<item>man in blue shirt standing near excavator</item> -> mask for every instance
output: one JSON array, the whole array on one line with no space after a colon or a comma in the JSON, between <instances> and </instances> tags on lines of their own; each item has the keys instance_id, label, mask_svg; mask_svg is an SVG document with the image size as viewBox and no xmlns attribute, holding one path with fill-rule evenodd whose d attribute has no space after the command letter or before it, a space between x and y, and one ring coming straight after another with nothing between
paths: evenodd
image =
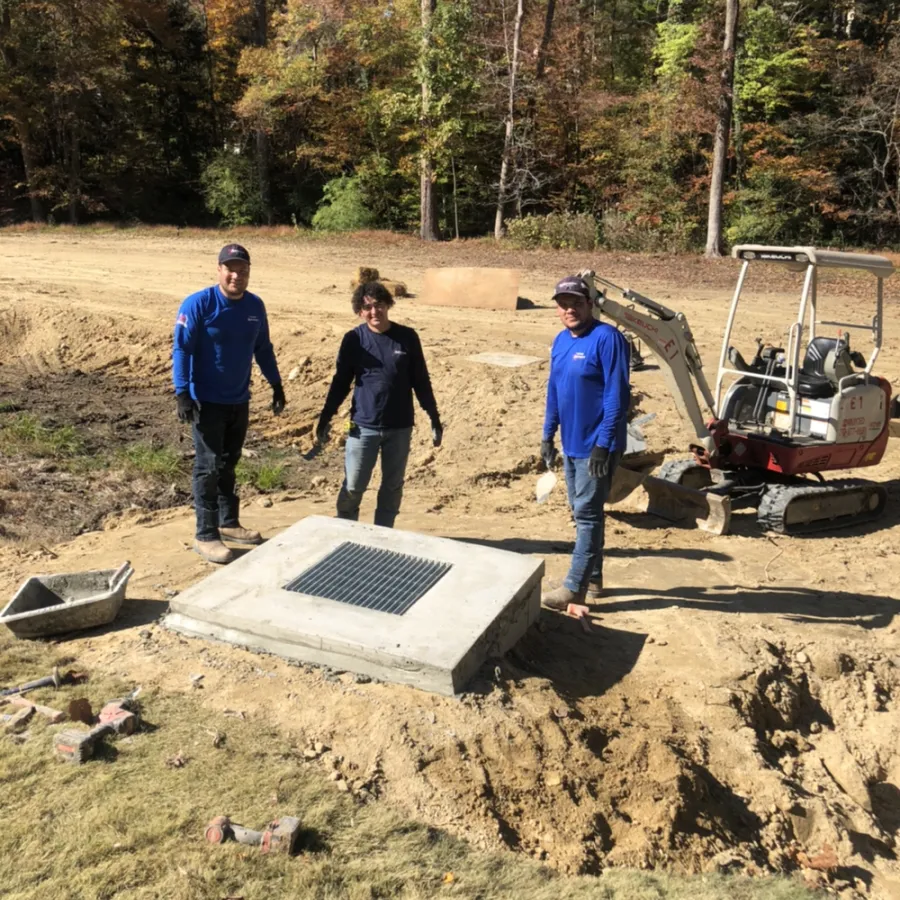
<instances>
[{"instance_id":1,"label":"man in blue shirt standing near excavator","mask_svg":"<svg viewBox=\"0 0 900 900\"><path fill-rule=\"evenodd\" d=\"M272 412L278 416L285 407L285 396L271 341L265 306L259 297L249 291L250 253L238 243L223 246L218 258L218 283L187 297L180 306L174 330L173 377L179 421L191 424L195 451L193 490L196 519L196 538L193 549L211 563L228 564L235 556L222 540L250 545L261 543L260 533L243 528L239 522L239 501L235 489L235 468L240 458L248 426L251 368L254 357L273 391Z\"/></svg>"},{"instance_id":2,"label":"man in blue shirt standing near excavator","mask_svg":"<svg viewBox=\"0 0 900 900\"><path fill-rule=\"evenodd\" d=\"M594 301L590 286L580 276L570 276L557 283L554 295L560 320L565 328L555 339L552 347L541 455L549 471L557 456L554 440L557 429L561 432L563 459L569 502L576 524L576 540L569 571L562 586L542 596L542 603L548 608L565 611L569 603L582 604L586 597L599 598L603 591L602 568L604 541L604 505L610 490L613 473L626 445L628 415L630 404L629 364L630 347L623 335L615 328L595 320L593 313Z\"/></svg>"}]
</instances>

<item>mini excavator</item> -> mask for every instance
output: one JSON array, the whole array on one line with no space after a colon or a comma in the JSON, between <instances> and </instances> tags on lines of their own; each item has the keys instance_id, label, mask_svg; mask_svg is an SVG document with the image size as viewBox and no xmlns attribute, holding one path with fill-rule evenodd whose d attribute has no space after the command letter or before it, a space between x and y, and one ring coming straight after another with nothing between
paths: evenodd
<instances>
[{"instance_id":1,"label":"mini excavator","mask_svg":"<svg viewBox=\"0 0 900 900\"><path fill-rule=\"evenodd\" d=\"M881 256L793 247L738 245L731 252L742 264L727 320L714 390L709 385L686 316L632 290L622 288L588 270L580 273L592 290L596 315L603 315L634 337L657 357L678 409L693 430L690 459L667 462L654 477L645 468L628 468L627 456L616 472L610 502L619 501L641 485L649 496L648 512L718 534L728 533L733 509L755 508L762 529L789 535L817 532L874 520L884 511L888 495L882 483L853 478L825 479L825 474L877 465L883 457L891 430L900 431L900 408L891 402L891 383L872 373L882 345L884 280L894 273L893 263ZM755 355L748 362L730 342L749 269L777 265L805 274L798 310L781 341L771 344L758 339ZM817 317L817 276L821 269L855 270L875 278L876 313L870 322L821 321ZM850 330L870 333L872 347L867 357L850 346ZM819 334L816 328L825 325L838 328L835 338ZM607 296L611 289L625 302Z\"/></svg>"}]
</instances>

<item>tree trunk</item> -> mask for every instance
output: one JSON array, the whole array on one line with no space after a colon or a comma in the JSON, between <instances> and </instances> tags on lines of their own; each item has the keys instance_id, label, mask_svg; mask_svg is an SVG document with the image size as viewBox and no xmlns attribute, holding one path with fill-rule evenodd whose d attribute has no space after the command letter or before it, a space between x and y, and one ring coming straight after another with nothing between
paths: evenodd
<instances>
[{"instance_id":1,"label":"tree trunk","mask_svg":"<svg viewBox=\"0 0 900 900\"><path fill-rule=\"evenodd\" d=\"M80 143L76 121L74 119L71 128L69 158L68 198L69 221L71 225L79 225L80 195Z\"/></svg>"},{"instance_id":2,"label":"tree trunk","mask_svg":"<svg viewBox=\"0 0 900 900\"><path fill-rule=\"evenodd\" d=\"M723 65L720 77L720 91L718 101L718 118L715 135L713 161L710 188L706 250L705 257L721 257L723 249L722 221L723 207L722 201L733 103L735 52L739 14L739 0L726 0L726 15L723 51Z\"/></svg>"},{"instance_id":3,"label":"tree trunk","mask_svg":"<svg viewBox=\"0 0 900 900\"><path fill-rule=\"evenodd\" d=\"M36 223L42 223L46 220L42 203L37 195L34 180L34 173L36 165L29 126L26 119L17 117L15 121L25 173L25 182L27 186L32 220Z\"/></svg>"},{"instance_id":4,"label":"tree trunk","mask_svg":"<svg viewBox=\"0 0 900 900\"><path fill-rule=\"evenodd\" d=\"M421 0L422 56L422 74L421 93L422 103L420 124L422 136L422 148L420 158L420 238L426 241L435 241L439 239L437 224L437 201L434 182L434 163L428 145L432 125L430 113L432 71L429 56L432 40L432 20L436 7L436 0Z\"/></svg>"},{"instance_id":5,"label":"tree trunk","mask_svg":"<svg viewBox=\"0 0 900 900\"><path fill-rule=\"evenodd\" d=\"M254 140L256 148L256 165L261 205L263 210L263 216L267 225L273 225L274 219L271 201L270 178L270 144L268 132L261 128L257 128L254 133ZM253 39L256 46L265 47L267 43L267 31L268 21L267 0L255 0L255 7L256 19Z\"/></svg>"},{"instance_id":6,"label":"tree trunk","mask_svg":"<svg viewBox=\"0 0 900 900\"><path fill-rule=\"evenodd\" d=\"M520 39L524 14L524 0L517 0L513 34L513 43L509 69L509 84L508 105L505 129L494 229L495 240L499 241L503 235L504 212L507 195L514 134L516 87Z\"/></svg>"}]
</instances>

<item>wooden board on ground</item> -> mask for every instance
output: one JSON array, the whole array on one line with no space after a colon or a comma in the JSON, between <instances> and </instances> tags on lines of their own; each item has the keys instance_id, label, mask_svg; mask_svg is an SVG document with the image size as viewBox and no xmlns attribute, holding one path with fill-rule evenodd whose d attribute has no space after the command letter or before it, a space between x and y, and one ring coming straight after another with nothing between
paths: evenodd
<instances>
[{"instance_id":1,"label":"wooden board on ground","mask_svg":"<svg viewBox=\"0 0 900 900\"><path fill-rule=\"evenodd\" d=\"M426 269L421 302L432 305L503 310L516 310L519 287L519 271L514 269L477 267L448 267Z\"/></svg>"}]
</instances>

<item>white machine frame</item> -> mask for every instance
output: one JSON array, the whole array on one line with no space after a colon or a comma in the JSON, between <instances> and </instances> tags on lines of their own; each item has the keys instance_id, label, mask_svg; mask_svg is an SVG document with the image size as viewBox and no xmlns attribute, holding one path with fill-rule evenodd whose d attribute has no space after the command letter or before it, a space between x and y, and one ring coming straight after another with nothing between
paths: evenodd
<instances>
[{"instance_id":1,"label":"white machine frame","mask_svg":"<svg viewBox=\"0 0 900 900\"><path fill-rule=\"evenodd\" d=\"M837 394L843 394L846 386L861 381L867 383L882 346L883 332L883 281L894 273L894 266L886 257L821 250L810 247L788 247L748 244L734 246L732 256L743 261L730 308L722 343L713 407L718 411L722 400L723 383L726 377L749 378L781 386L789 396L789 437L797 436L798 429L799 380L805 321L808 313L809 320L807 344L815 338L817 325L827 325L872 332L873 347L864 369L841 378ZM796 320L790 326L785 354L785 378L740 370L727 365L733 327L745 280L751 263L759 261L784 265L793 271L806 271ZM876 312L870 324L817 320L817 268L857 269L876 276Z\"/></svg>"}]
</instances>

